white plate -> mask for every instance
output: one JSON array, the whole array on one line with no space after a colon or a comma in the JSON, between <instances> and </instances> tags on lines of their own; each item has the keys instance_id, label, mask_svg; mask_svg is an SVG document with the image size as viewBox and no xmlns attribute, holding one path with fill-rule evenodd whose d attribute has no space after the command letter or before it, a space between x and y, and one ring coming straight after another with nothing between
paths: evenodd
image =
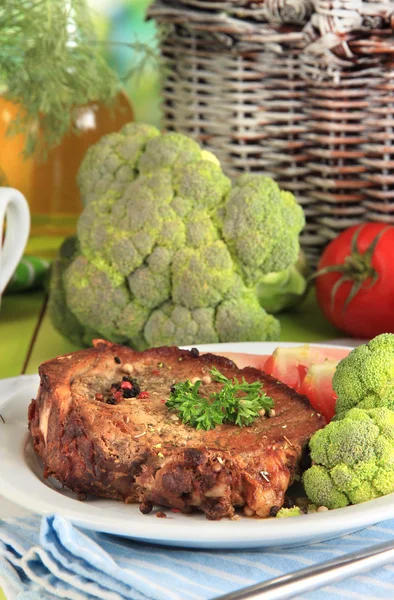
<instances>
[{"instance_id":1,"label":"white plate","mask_svg":"<svg viewBox=\"0 0 394 600\"><path fill-rule=\"evenodd\" d=\"M39 381L38 376L22 376L11 380L4 380L0 389L0 411L7 424L0 424L0 490L2 495L25 508L41 514L56 513L61 514L80 527L150 542L175 546L209 548L223 548L286 547L316 542L340 536L387 519L394 517L394 494L389 495L360 505L288 519L274 519L260 520L243 517L237 521L225 519L218 521L208 521L203 514L182 515L165 509L167 519L157 518L155 512L142 516L137 505L126 505L116 501L91 497L84 502L78 501L73 493L63 489L53 480L43 480L41 466L30 445L27 427L27 408L31 398L35 397ZM244 352L254 354L270 354L278 345L296 346L301 344L255 343L238 343L198 346L200 350Z\"/></svg>"}]
</instances>

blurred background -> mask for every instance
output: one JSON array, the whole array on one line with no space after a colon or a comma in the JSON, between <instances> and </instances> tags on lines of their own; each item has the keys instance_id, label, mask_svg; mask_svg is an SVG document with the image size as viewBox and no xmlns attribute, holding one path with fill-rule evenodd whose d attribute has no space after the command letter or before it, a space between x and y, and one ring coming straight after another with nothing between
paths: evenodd
<instances>
[{"instance_id":1,"label":"blurred background","mask_svg":"<svg viewBox=\"0 0 394 600\"><path fill-rule=\"evenodd\" d=\"M103 42L103 51L109 64L125 82L125 88L133 104L136 120L153 124L159 126L160 120L159 80L157 66L153 62L146 59L146 52L125 46L131 42L135 46L141 45L155 49L155 25L152 20L146 21L144 17L151 0L90 0L89 5L91 9L98 35ZM144 68L128 78L131 66L140 65L144 61Z\"/></svg>"}]
</instances>

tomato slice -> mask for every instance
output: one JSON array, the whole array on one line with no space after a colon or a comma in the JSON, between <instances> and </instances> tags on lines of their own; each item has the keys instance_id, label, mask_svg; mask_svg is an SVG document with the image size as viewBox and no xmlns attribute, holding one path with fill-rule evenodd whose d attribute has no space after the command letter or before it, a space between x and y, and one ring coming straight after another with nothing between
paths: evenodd
<instances>
[{"instance_id":1,"label":"tomato slice","mask_svg":"<svg viewBox=\"0 0 394 600\"><path fill-rule=\"evenodd\" d=\"M278 347L267 360L263 367L264 371L270 374L278 380L298 391L302 382L304 379L309 368L313 364L318 364L328 360L333 360L337 362L348 355L349 350L344 348L324 348L305 344L307 345L290 348Z\"/></svg>"},{"instance_id":2,"label":"tomato slice","mask_svg":"<svg viewBox=\"0 0 394 600\"><path fill-rule=\"evenodd\" d=\"M333 360L327 360L319 364L314 364L310 366L299 388L299 393L307 396L313 408L324 416L327 422L331 420L335 413L335 405L337 397L332 387L332 379L339 361Z\"/></svg>"}]
</instances>

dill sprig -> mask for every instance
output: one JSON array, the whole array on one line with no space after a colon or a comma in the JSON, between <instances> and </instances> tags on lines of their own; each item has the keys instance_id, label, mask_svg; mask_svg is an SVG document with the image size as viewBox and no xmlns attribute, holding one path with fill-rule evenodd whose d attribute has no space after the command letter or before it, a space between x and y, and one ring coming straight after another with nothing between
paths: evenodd
<instances>
[{"instance_id":1,"label":"dill sprig","mask_svg":"<svg viewBox=\"0 0 394 600\"><path fill-rule=\"evenodd\" d=\"M193 385L190 381L180 382L172 386L170 396L165 405L170 409L176 411L184 423L199 429L209 430L223 423L234 424L241 427L251 425L263 409L267 411L273 407L273 400L264 393L261 382L257 381L252 383L247 383L243 377L241 383L237 378L229 379L213 367L210 373L213 379L223 385L220 391L212 393L206 398L199 393L202 381L198 379Z\"/></svg>"},{"instance_id":2,"label":"dill sprig","mask_svg":"<svg viewBox=\"0 0 394 600\"><path fill-rule=\"evenodd\" d=\"M22 107L20 115L11 125L9 133L23 132L26 136L25 155L31 154L39 145L47 149L58 144L65 133L73 128L75 120L75 111L80 107L94 101L110 105L121 87L120 79L107 63L97 42L86 0L1 0L0 5L0 94Z\"/></svg>"},{"instance_id":3,"label":"dill sprig","mask_svg":"<svg viewBox=\"0 0 394 600\"><path fill-rule=\"evenodd\" d=\"M87 0L0 0L0 94L22 108L21 112L8 128L8 134L24 133L26 140L24 152L26 157L35 152L44 157L50 148L59 144L68 130L78 133L75 124L79 108L91 102L101 102L111 107L125 80L141 73L151 64L157 72L164 73L159 47L161 40L167 36L166 28L158 28L153 41L146 43L133 39L129 42L103 41L98 39L91 18L91 11L87 5ZM105 59L105 48L119 45L132 49L135 53L132 63L123 77L118 76Z\"/></svg>"}]
</instances>

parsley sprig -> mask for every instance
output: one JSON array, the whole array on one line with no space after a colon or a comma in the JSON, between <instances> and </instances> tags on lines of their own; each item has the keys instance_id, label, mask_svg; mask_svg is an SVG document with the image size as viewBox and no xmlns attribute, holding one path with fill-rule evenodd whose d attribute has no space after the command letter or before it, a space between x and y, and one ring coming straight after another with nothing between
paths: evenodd
<instances>
[{"instance_id":1,"label":"parsley sprig","mask_svg":"<svg viewBox=\"0 0 394 600\"><path fill-rule=\"evenodd\" d=\"M199 391L203 381L197 380L193 385L189 380L172 385L170 397L165 404L170 409L176 411L184 423L199 429L209 430L222 423L234 424L240 427L250 425L258 417L261 409L270 410L273 406L273 400L264 393L262 385L259 381L248 383L243 377L241 382L236 378L230 380L214 367L210 372L213 379L223 385L220 391L212 393L207 397L202 396Z\"/></svg>"}]
</instances>

